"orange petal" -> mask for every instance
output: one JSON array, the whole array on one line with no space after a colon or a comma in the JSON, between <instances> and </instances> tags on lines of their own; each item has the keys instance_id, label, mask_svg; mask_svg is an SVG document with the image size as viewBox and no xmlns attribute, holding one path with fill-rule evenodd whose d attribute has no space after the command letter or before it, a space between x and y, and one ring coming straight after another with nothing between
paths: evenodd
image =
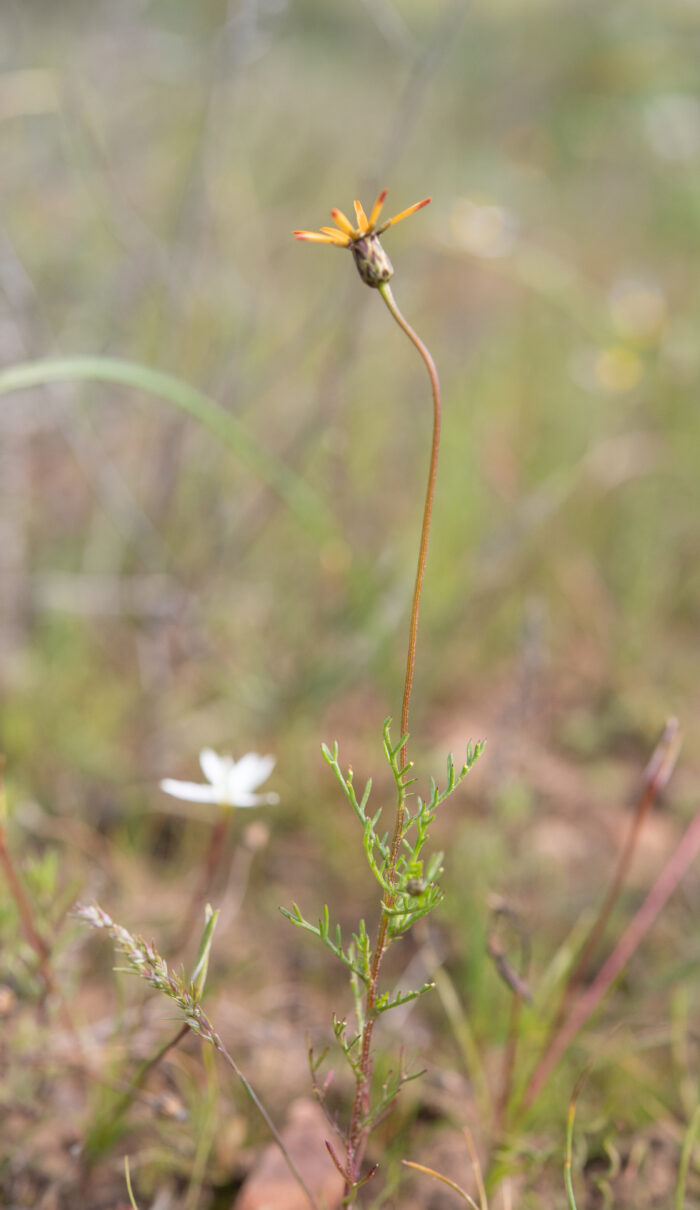
<instances>
[{"instance_id":1,"label":"orange petal","mask_svg":"<svg viewBox=\"0 0 700 1210\"><path fill-rule=\"evenodd\" d=\"M324 226L320 230L331 238L334 243L344 247L348 246L350 242L350 237L334 228Z\"/></svg>"},{"instance_id":2,"label":"orange petal","mask_svg":"<svg viewBox=\"0 0 700 1210\"><path fill-rule=\"evenodd\" d=\"M328 235L322 234L320 232L300 231L294 231L293 233L297 239L312 242L317 242L334 243L337 242Z\"/></svg>"},{"instance_id":3,"label":"orange petal","mask_svg":"<svg viewBox=\"0 0 700 1210\"><path fill-rule=\"evenodd\" d=\"M341 210L335 208L331 210L331 216L339 228L348 236L352 239L355 235L355 230L349 220Z\"/></svg>"},{"instance_id":4,"label":"orange petal","mask_svg":"<svg viewBox=\"0 0 700 1210\"><path fill-rule=\"evenodd\" d=\"M369 216L367 230L371 231L374 227L387 195L387 190L383 189L379 194L373 206Z\"/></svg>"},{"instance_id":5,"label":"orange petal","mask_svg":"<svg viewBox=\"0 0 700 1210\"><path fill-rule=\"evenodd\" d=\"M428 197L402 211L398 214L394 216L377 231L377 234L380 234L391 226L395 224L414 213L425 206L430 203L432 199Z\"/></svg>"},{"instance_id":6,"label":"orange petal","mask_svg":"<svg viewBox=\"0 0 700 1210\"><path fill-rule=\"evenodd\" d=\"M354 206L358 229L361 235L367 232L369 224L367 217L361 204L358 200L354 200Z\"/></svg>"}]
</instances>

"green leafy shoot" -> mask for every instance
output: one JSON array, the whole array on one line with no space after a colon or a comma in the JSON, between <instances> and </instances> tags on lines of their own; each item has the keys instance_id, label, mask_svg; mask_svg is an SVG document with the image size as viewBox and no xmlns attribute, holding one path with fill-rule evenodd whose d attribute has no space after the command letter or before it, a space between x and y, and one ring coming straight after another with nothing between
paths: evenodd
<instances>
[{"instance_id":1,"label":"green leafy shoot","mask_svg":"<svg viewBox=\"0 0 700 1210\"><path fill-rule=\"evenodd\" d=\"M443 854L439 852L424 856L430 828L439 805L459 786L483 750L484 743L468 743L464 764L457 770L452 756L448 756L446 782L442 790L432 777L427 799L417 796L411 805L407 800L416 779L412 776L413 763L405 760L406 733L394 744L391 737L391 718L385 721L382 732L383 751L393 777L396 793L396 823L393 835L378 830L383 808L369 813L372 779L368 779L359 798L355 787L353 770L340 767L338 744L322 745L322 753L361 826L363 848L370 871L381 888L380 921L374 949L362 919L348 946L344 945L340 924L331 925L329 908L325 904L317 924L306 919L297 903L280 911L289 921L318 938L349 971L355 1019L350 1031L345 1016L333 1016L333 1033L358 1088L366 1090L355 1099L359 1107L346 1141L349 1154L354 1153L354 1138L366 1137L390 1110L403 1084L411 1078L403 1071L388 1080L377 1100L370 1095L371 1069L367 1059L369 1038L375 1021L383 1014L414 1001L435 987L432 980L415 989L381 992L378 986L378 971L384 953L393 940L408 931L414 923L429 913L444 897L437 881L442 868ZM324 1106L332 1071L324 1084L317 1079L320 1062L310 1055L312 1083L318 1100ZM353 1198L371 1172L353 1175L335 1159Z\"/></svg>"},{"instance_id":2,"label":"green leafy shoot","mask_svg":"<svg viewBox=\"0 0 700 1210\"><path fill-rule=\"evenodd\" d=\"M334 1014L332 1022L335 1037L346 1059L354 1074L359 1073L361 1061L360 1044L362 1033L360 1027L349 1039L347 1035L347 1022L344 1018L340 1019Z\"/></svg>"},{"instance_id":3,"label":"green leafy shoot","mask_svg":"<svg viewBox=\"0 0 700 1210\"><path fill-rule=\"evenodd\" d=\"M405 816L401 837L401 851L397 862L391 907L384 907L389 919L389 936L394 937L402 935L418 920L429 913L441 902L443 895L436 881L442 867L443 853L435 853L425 864L422 853L428 838L428 830L433 821L438 808L464 780L483 750L484 741L474 743L470 741L467 746L465 760L460 770L456 770L452 753L447 758L447 781L444 789L440 790L434 778L430 778L430 794L427 800L417 797L415 811L404 805ZM391 768L399 795L405 795L407 787L414 783L406 780L407 769L401 769L397 759L404 741L400 741L398 746L392 746L389 732L391 720L387 719L384 725L384 750Z\"/></svg>"},{"instance_id":4,"label":"green leafy shoot","mask_svg":"<svg viewBox=\"0 0 700 1210\"><path fill-rule=\"evenodd\" d=\"M332 748L322 744L323 757L332 769L363 829L363 847L369 867L385 895L394 899L394 906L386 911L391 917L390 932L392 936L400 935L441 901L442 894L433 882L441 867L442 855L436 854L425 867L420 855L428 837L428 830L437 809L461 783L484 749L484 742L468 743L464 765L457 772L452 755L448 756L446 788L441 791L432 777L430 783L430 797L425 801L419 796L416 801L416 809L413 813L405 804L407 792L416 779L409 776L413 767L410 761L404 768L400 764L400 754L408 737L403 734L395 745L391 742L391 719L386 719L383 728L383 749L393 775L398 795L404 805L405 819L401 837L402 850L396 868L394 881L390 883L388 875L391 859L391 850L387 834L380 834L377 829L381 814L381 808L373 815L368 814L367 809L372 788L372 779L368 780L359 801L355 790L353 769L343 772L339 762L337 741ZM411 829L415 829L413 837L409 838Z\"/></svg>"},{"instance_id":5,"label":"green leafy shoot","mask_svg":"<svg viewBox=\"0 0 700 1210\"><path fill-rule=\"evenodd\" d=\"M380 1014L408 1003L418 998L427 992L434 989L435 984L432 980L422 985L419 989L402 993L398 993L393 999L386 993L379 996L375 1006L375 1013Z\"/></svg>"},{"instance_id":6,"label":"green leafy shoot","mask_svg":"<svg viewBox=\"0 0 700 1210\"><path fill-rule=\"evenodd\" d=\"M343 946L341 928L338 923L332 936L331 931L330 918L328 906L324 904L323 913L317 925L305 919L298 905L293 902L291 910L281 907L280 911L284 917L294 924L318 937L352 973L366 985L370 979L370 942L364 920L360 921L358 933L353 934L353 941L345 950Z\"/></svg>"},{"instance_id":7,"label":"green leafy shoot","mask_svg":"<svg viewBox=\"0 0 700 1210\"><path fill-rule=\"evenodd\" d=\"M390 851L386 836L380 837L377 832L377 825L381 816L381 807L372 818L367 815L366 810L372 787L372 780L368 779L360 801L355 794L353 769L349 769L347 773L342 772L338 759L338 745L335 741L332 752L328 745L322 744L322 755L332 769L348 800L363 827L363 843L365 855L370 868L385 893L390 890L384 872L388 866L390 858Z\"/></svg>"}]
</instances>

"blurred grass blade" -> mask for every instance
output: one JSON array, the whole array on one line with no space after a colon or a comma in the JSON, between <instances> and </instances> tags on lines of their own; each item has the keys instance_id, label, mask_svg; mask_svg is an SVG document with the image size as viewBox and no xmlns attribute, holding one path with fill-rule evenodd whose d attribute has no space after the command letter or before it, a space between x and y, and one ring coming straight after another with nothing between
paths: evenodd
<instances>
[{"instance_id":1,"label":"blurred grass blade","mask_svg":"<svg viewBox=\"0 0 700 1210\"><path fill-rule=\"evenodd\" d=\"M125 1177L130 1204L134 1210L139 1210L136 1202L134 1196L131 1183L130 1174L129 1158L125 1155L124 1160Z\"/></svg>"},{"instance_id":2,"label":"blurred grass blade","mask_svg":"<svg viewBox=\"0 0 700 1210\"><path fill-rule=\"evenodd\" d=\"M432 1177L454 1190L472 1210L480 1210L479 1206L463 1188L443 1174L433 1169L418 1163L403 1159L402 1161L403 1165Z\"/></svg>"},{"instance_id":3,"label":"blurred grass blade","mask_svg":"<svg viewBox=\"0 0 700 1210\"><path fill-rule=\"evenodd\" d=\"M96 381L126 386L162 398L190 416L215 435L251 470L281 498L297 519L320 544L337 535L337 527L327 507L305 482L280 460L263 448L241 423L213 399L181 379L135 362L95 356L76 356L19 363L0 371L0 394L63 381Z\"/></svg>"},{"instance_id":4,"label":"blurred grass blade","mask_svg":"<svg viewBox=\"0 0 700 1210\"><path fill-rule=\"evenodd\" d=\"M580 1075L576 1082L571 1096L567 1115L565 1156L564 1167L564 1178L569 1210L577 1210L573 1186L572 1174L573 1152L573 1137L577 1103L581 1091L590 1071L591 1064L589 1063Z\"/></svg>"},{"instance_id":5,"label":"blurred grass blade","mask_svg":"<svg viewBox=\"0 0 700 1210\"><path fill-rule=\"evenodd\" d=\"M687 1179L696 1138L700 1130L700 1106L695 1111L688 1126L683 1143L675 1197L674 1210L684 1210L685 1203L685 1192Z\"/></svg>"},{"instance_id":6,"label":"blurred grass blade","mask_svg":"<svg viewBox=\"0 0 700 1210\"><path fill-rule=\"evenodd\" d=\"M569 1210L577 1210L574 1193L572 1179L572 1168L573 1134L575 1116L576 1102L574 1097L571 1101L569 1106L567 1118L566 1141L566 1147L564 1169L564 1178L568 1202Z\"/></svg>"}]
</instances>

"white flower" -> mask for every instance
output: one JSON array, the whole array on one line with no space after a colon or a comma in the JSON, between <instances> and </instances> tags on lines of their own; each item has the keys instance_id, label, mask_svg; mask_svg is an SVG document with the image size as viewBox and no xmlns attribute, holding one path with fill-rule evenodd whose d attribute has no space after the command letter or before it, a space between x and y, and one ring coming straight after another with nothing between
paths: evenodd
<instances>
[{"instance_id":1,"label":"white flower","mask_svg":"<svg viewBox=\"0 0 700 1210\"><path fill-rule=\"evenodd\" d=\"M200 754L200 765L209 784L186 782L173 779L164 779L160 784L161 789L172 796L186 801L217 804L223 806L247 808L279 802L279 797L276 793L259 794L253 793L269 776L276 762L273 756L261 756L251 751L235 762L229 755L220 756L211 749L204 749Z\"/></svg>"}]
</instances>

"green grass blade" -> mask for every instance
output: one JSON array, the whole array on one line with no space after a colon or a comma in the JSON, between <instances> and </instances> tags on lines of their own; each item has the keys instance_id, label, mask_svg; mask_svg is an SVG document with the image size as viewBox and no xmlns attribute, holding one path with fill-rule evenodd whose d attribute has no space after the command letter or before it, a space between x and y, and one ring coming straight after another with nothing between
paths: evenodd
<instances>
[{"instance_id":1,"label":"green grass blade","mask_svg":"<svg viewBox=\"0 0 700 1210\"><path fill-rule=\"evenodd\" d=\"M676 1210L684 1210L685 1202L685 1190L689 1168L697 1134L700 1129L700 1106L695 1111L690 1121L683 1141L674 1206Z\"/></svg>"},{"instance_id":2,"label":"green grass blade","mask_svg":"<svg viewBox=\"0 0 700 1210\"><path fill-rule=\"evenodd\" d=\"M337 527L327 507L305 482L280 460L264 449L240 422L213 399L181 379L135 362L96 356L75 356L19 363L0 371L0 395L61 381L95 381L125 386L159 397L190 416L216 436L256 475L281 498L297 519L320 544L337 535Z\"/></svg>"}]
</instances>

